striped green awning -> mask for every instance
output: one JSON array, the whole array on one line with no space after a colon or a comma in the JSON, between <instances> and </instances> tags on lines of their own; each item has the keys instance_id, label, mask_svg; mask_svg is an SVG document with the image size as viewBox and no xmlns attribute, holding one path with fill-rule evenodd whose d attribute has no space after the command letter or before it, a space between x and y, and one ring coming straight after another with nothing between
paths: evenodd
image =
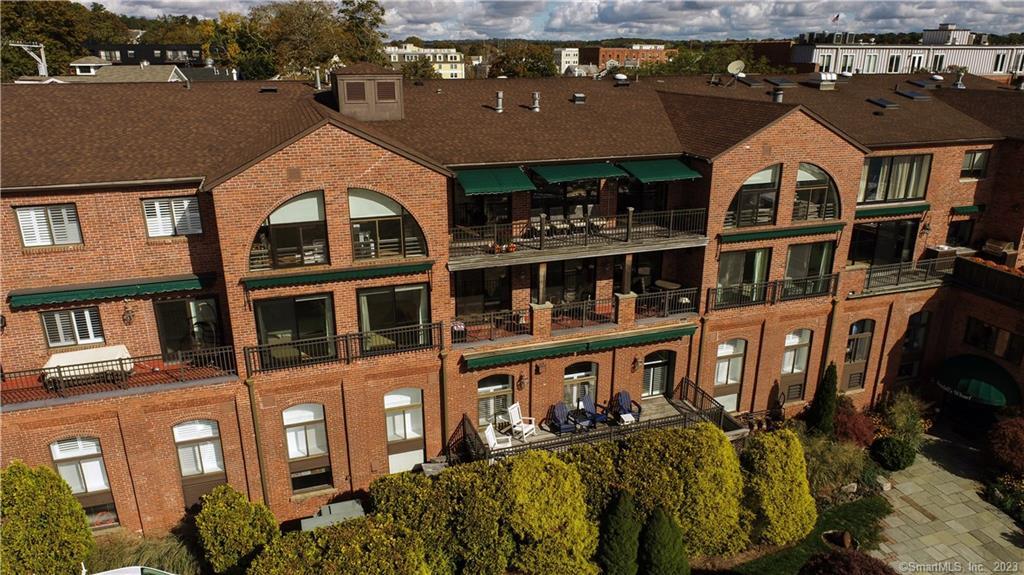
<instances>
[{"instance_id":1,"label":"striped green awning","mask_svg":"<svg viewBox=\"0 0 1024 575\"><path fill-rule=\"evenodd\" d=\"M85 284L68 285L55 288L14 290L9 293L9 304L12 309L34 306L98 300L114 298L136 297L155 294L204 289L212 285L215 280L214 276L206 275L200 276L187 274L183 275Z\"/></svg>"},{"instance_id":2,"label":"striped green awning","mask_svg":"<svg viewBox=\"0 0 1024 575\"><path fill-rule=\"evenodd\" d=\"M250 278L241 279L241 282L246 289L262 289L274 287L293 285L303 285L376 278L420 273L430 270L433 265L432 261L386 266L362 267L311 273L307 273Z\"/></svg>"},{"instance_id":3,"label":"striped green awning","mask_svg":"<svg viewBox=\"0 0 1024 575\"><path fill-rule=\"evenodd\" d=\"M968 205L966 206L957 206L952 208L951 211L953 215L969 215L978 213L984 210L984 205Z\"/></svg>"},{"instance_id":4,"label":"striped green awning","mask_svg":"<svg viewBox=\"0 0 1024 575\"><path fill-rule=\"evenodd\" d=\"M635 345L640 345L676 339L692 335L696 330L696 325L689 325L673 329L630 335L622 336L610 339L593 341L588 344L588 351L597 351Z\"/></svg>"},{"instance_id":5,"label":"striped green awning","mask_svg":"<svg viewBox=\"0 0 1024 575\"><path fill-rule=\"evenodd\" d=\"M979 404L995 407L1020 404L1021 397L1018 385L1007 371L987 358L971 354L963 354L946 360L939 371L937 385L947 392L957 397Z\"/></svg>"},{"instance_id":6,"label":"striped green awning","mask_svg":"<svg viewBox=\"0 0 1024 575\"><path fill-rule=\"evenodd\" d=\"M614 165L602 162L594 163L531 166L531 170L549 183L561 183L573 181L622 177L626 177L628 174Z\"/></svg>"},{"instance_id":7,"label":"striped green awning","mask_svg":"<svg viewBox=\"0 0 1024 575\"><path fill-rule=\"evenodd\" d=\"M618 162L618 166L643 183L700 179L701 175L679 160L675 159Z\"/></svg>"},{"instance_id":8,"label":"striped green awning","mask_svg":"<svg viewBox=\"0 0 1024 575\"><path fill-rule=\"evenodd\" d=\"M533 183L522 170L516 167L502 168L460 170L456 172L456 177L467 196L476 195L511 193L511 192L532 190L536 189Z\"/></svg>"},{"instance_id":9,"label":"striped green awning","mask_svg":"<svg viewBox=\"0 0 1024 575\"><path fill-rule=\"evenodd\" d=\"M836 223L833 224L772 229L748 232L741 232L723 233L720 238L721 243L735 243L768 239L774 239L826 234L835 233L842 229L846 223Z\"/></svg>"},{"instance_id":10,"label":"striped green awning","mask_svg":"<svg viewBox=\"0 0 1024 575\"><path fill-rule=\"evenodd\" d=\"M930 210L930 204L925 203L900 206L872 207L865 207L857 208L855 214L856 219L887 216L908 215L922 213Z\"/></svg>"}]
</instances>

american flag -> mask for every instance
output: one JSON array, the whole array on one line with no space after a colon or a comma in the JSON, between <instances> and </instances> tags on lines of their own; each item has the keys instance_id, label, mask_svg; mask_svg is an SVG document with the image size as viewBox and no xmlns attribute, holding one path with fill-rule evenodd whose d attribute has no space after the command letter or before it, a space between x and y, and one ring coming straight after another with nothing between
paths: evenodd
<instances>
[{"instance_id":1,"label":"american flag","mask_svg":"<svg viewBox=\"0 0 1024 575\"><path fill-rule=\"evenodd\" d=\"M830 20L832 24L836 24L838 23L840 18L840 14L838 13L833 17Z\"/></svg>"}]
</instances>

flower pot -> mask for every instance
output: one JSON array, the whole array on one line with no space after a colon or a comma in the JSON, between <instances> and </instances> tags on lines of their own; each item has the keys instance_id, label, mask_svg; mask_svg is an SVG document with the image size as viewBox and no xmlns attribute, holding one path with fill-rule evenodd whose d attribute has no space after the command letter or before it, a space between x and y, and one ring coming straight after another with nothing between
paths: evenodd
<instances>
[{"instance_id":1,"label":"flower pot","mask_svg":"<svg viewBox=\"0 0 1024 575\"><path fill-rule=\"evenodd\" d=\"M859 550L859 541L848 531L830 530L822 533L821 538L824 543L832 548Z\"/></svg>"}]
</instances>

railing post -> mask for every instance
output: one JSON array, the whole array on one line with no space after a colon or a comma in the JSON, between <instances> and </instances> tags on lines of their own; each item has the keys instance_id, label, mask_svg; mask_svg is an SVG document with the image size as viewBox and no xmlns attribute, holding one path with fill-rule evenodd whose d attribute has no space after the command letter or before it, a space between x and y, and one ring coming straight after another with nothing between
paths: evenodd
<instances>
[{"instance_id":1,"label":"railing post","mask_svg":"<svg viewBox=\"0 0 1024 575\"><path fill-rule=\"evenodd\" d=\"M625 240L627 243L631 241L633 222L634 211L635 211L633 207L627 207L626 235Z\"/></svg>"},{"instance_id":2,"label":"railing post","mask_svg":"<svg viewBox=\"0 0 1024 575\"><path fill-rule=\"evenodd\" d=\"M495 338L495 319L493 314L485 314L484 318L488 319L489 336L488 339L493 342Z\"/></svg>"},{"instance_id":3,"label":"railing post","mask_svg":"<svg viewBox=\"0 0 1024 575\"><path fill-rule=\"evenodd\" d=\"M500 243L498 239L498 225L495 221L492 225L492 240L496 245L500 245Z\"/></svg>"},{"instance_id":4,"label":"railing post","mask_svg":"<svg viewBox=\"0 0 1024 575\"><path fill-rule=\"evenodd\" d=\"M591 204L586 204L586 208L584 211L584 220L585 224L584 233L584 245L587 246L589 242L589 237L591 232L590 217L590 213L592 206Z\"/></svg>"},{"instance_id":5,"label":"railing post","mask_svg":"<svg viewBox=\"0 0 1024 575\"><path fill-rule=\"evenodd\" d=\"M544 247L545 240L547 233L547 214L541 213L539 217L540 225L540 232L539 249L543 251Z\"/></svg>"},{"instance_id":6,"label":"railing post","mask_svg":"<svg viewBox=\"0 0 1024 575\"><path fill-rule=\"evenodd\" d=\"M898 265L895 285L897 286L901 284L901 280L902 274L904 267L905 264L902 263Z\"/></svg>"},{"instance_id":7,"label":"railing post","mask_svg":"<svg viewBox=\"0 0 1024 575\"><path fill-rule=\"evenodd\" d=\"M669 210L668 234L670 238L674 236L674 217L677 210Z\"/></svg>"},{"instance_id":8,"label":"railing post","mask_svg":"<svg viewBox=\"0 0 1024 575\"><path fill-rule=\"evenodd\" d=\"M669 296L670 291L665 291L663 301L663 313L662 317L667 317L670 315L669 304L670 299Z\"/></svg>"}]
</instances>

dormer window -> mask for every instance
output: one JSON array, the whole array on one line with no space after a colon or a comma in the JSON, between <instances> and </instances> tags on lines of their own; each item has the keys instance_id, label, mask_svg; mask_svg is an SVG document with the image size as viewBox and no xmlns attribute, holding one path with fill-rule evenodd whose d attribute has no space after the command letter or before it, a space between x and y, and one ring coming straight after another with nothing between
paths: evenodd
<instances>
[{"instance_id":1,"label":"dormer window","mask_svg":"<svg viewBox=\"0 0 1024 575\"><path fill-rule=\"evenodd\" d=\"M349 102L366 102L366 94L365 83L361 81L345 81L345 99Z\"/></svg>"}]
</instances>

